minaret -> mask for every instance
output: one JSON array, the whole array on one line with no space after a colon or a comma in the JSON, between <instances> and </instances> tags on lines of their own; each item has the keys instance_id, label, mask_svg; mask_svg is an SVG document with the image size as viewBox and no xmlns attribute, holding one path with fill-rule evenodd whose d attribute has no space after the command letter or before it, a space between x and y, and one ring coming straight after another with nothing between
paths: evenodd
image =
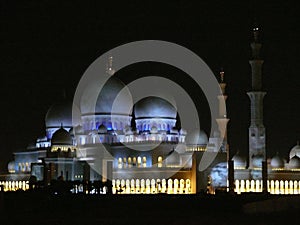
<instances>
[{"instance_id":1,"label":"minaret","mask_svg":"<svg viewBox=\"0 0 300 225\"><path fill-rule=\"evenodd\" d=\"M252 57L249 61L251 66L252 74L252 90L249 92L247 92L251 102L251 121L249 129L249 168L253 168L253 162L252 160L254 156L261 156L264 162L266 160L265 139L265 128L263 124L263 99L266 93L266 92L262 91L262 66L264 61L260 57L260 50L262 45L259 41L259 28L254 26L253 31L254 39L251 44L252 52Z\"/></svg>"},{"instance_id":2,"label":"minaret","mask_svg":"<svg viewBox=\"0 0 300 225\"><path fill-rule=\"evenodd\" d=\"M221 91L222 91L220 95L218 95L219 105L219 116L216 120L221 137L224 137L223 141L221 144L221 151L226 152L227 154L227 162L229 159L229 149L227 141L227 124L229 120L227 117L226 110L226 104L225 102L227 98L227 96L225 93L226 84L224 81L224 72L225 71L221 70L220 75L221 81L219 85L220 85Z\"/></svg>"}]
</instances>

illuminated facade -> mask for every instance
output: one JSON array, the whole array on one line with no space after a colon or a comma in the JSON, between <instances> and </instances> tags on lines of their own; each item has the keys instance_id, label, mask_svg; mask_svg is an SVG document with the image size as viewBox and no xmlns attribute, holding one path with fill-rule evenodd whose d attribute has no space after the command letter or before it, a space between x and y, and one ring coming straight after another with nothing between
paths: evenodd
<instances>
[{"instance_id":1,"label":"illuminated facade","mask_svg":"<svg viewBox=\"0 0 300 225\"><path fill-rule=\"evenodd\" d=\"M252 90L248 93L251 103L251 118L249 130L249 153L248 160L238 153L230 159L229 146L227 140L227 125L229 121L227 117L225 101L227 97L225 88L224 71L220 72L221 80L220 85L221 91L220 95L216 96L219 100L219 115L216 121L218 128L210 138L202 131L188 133L184 128L176 129L177 115L176 105L158 97L150 96L142 99L135 104L132 110L129 105L130 99L130 93L125 94L118 103L114 105L116 97L122 89L126 87L122 82L113 76L108 81L101 90L98 96L95 108L91 109L88 103L88 97L84 96L78 108L66 101L53 105L48 111L45 118L45 135L37 139L35 144L28 147L24 152L14 152L14 160L8 164L9 174L0 176L0 183L6 190L29 189L29 179L34 179L48 185L54 180L79 181L72 190L75 193L87 191L79 184L82 182L111 181L112 193L139 194L154 194L158 193L179 194L191 194L203 191L213 193L218 189L228 190L229 183L228 174L228 166L232 160L234 171L233 175L234 189L235 193L250 192L260 192L264 189L262 161L267 163L267 191L273 194L300 194L300 147L298 143L291 151L289 160L284 160L277 154L271 159L266 159L265 130L263 123L263 104L262 99L265 94L262 90L261 77L261 69L263 61L259 58L259 50L261 46L258 40L258 30L254 29L254 41L251 45L254 57L250 60L252 71ZM204 154L209 155L215 155L212 163L204 170L200 170L200 162ZM106 73L111 76L115 73L110 56ZM97 189L91 189L89 193L95 193Z\"/></svg>"}]
</instances>

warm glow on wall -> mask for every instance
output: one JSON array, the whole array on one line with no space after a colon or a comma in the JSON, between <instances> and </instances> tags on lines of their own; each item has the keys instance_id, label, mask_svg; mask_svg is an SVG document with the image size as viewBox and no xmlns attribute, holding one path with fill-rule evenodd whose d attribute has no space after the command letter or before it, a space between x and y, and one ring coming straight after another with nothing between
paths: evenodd
<instances>
[{"instance_id":1,"label":"warm glow on wall","mask_svg":"<svg viewBox=\"0 0 300 225\"><path fill-rule=\"evenodd\" d=\"M300 192L300 181L294 180L268 180L267 183L267 189L270 194L299 194ZM243 193L244 192L262 192L262 189L263 185L262 180L235 180L235 192L239 194Z\"/></svg>"},{"instance_id":2,"label":"warm glow on wall","mask_svg":"<svg viewBox=\"0 0 300 225\"><path fill-rule=\"evenodd\" d=\"M127 179L126 180L122 179L115 179L112 181L113 191L112 189L113 194L155 194L159 193L178 194L191 194L191 183L190 179L185 179L187 180L182 179L178 180L179 179L155 179L134 179L136 180L132 179L131 180Z\"/></svg>"}]
</instances>

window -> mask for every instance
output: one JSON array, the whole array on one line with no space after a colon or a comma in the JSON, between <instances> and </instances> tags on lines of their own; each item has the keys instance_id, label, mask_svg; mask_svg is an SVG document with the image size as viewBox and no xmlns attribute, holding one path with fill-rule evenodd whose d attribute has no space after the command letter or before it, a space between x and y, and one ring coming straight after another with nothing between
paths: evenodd
<instances>
[{"instance_id":1,"label":"window","mask_svg":"<svg viewBox=\"0 0 300 225\"><path fill-rule=\"evenodd\" d=\"M160 155L158 158L158 163L157 164L159 168L162 167L162 157Z\"/></svg>"}]
</instances>

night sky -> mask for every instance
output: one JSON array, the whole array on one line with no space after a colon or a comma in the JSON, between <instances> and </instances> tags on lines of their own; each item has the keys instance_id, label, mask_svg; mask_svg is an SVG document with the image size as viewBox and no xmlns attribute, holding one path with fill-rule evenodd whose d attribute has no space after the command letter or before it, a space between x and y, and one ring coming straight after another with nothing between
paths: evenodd
<instances>
[{"instance_id":1,"label":"night sky","mask_svg":"<svg viewBox=\"0 0 300 225\"><path fill-rule=\"evenodd\" d=\"M298 17L299 9L288 1L282 1L265 3L252 1L233 4L223 1L204 3L196 4L191 1L170 1L166 3L154 3L138 1L125 1L121 4L115 1L19 1L0 1L0 72L1 76L0 89L1 96L0 139L0 170L6 168L7 162L12 159L12 152L23 149L38 137L44 134L44 118L48 108L54 103L62 100L64 89L68 98L72 100L75 89L83 73L94 60L110 49L132 41L155 39L173 42L188 48L200 56L217 76L220 68L224 67L228 93L227 109L230 120L228 131L229 144L232 152L239 151L246 154L248 143L249 112L250 102L245 92L250 91L251 77L249 61L250 55L251 28L255 17L261 28L262 54L265 61L263 69L263 88L267 93L264 103L264 122L267 134L267 150L270 157L277 151L284 157L300 138L300 114L299 99L300 82L298 69L300 47L299 43L300 37ZM158 76L162 73L185 87L197 104L203 128L207 133L209 129L209 118L203 97L187 79L181 84L182 78L186 76L174 68L156 63L136 64L116 73L125 83L135 79L141 74Z\"/></svg>"}]
</instances>

